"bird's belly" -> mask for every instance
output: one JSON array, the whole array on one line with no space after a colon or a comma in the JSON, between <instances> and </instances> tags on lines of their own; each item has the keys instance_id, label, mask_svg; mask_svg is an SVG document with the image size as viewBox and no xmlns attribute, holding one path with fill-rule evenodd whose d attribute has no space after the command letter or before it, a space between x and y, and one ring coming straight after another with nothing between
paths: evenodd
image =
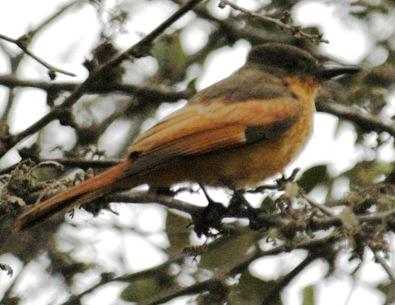
<instances>
[{"instance_id":1,"label":"bird's belly","mask_svg":"<svg viewBox=\"0 0 395 305\"><path fill-rule=\"evenodd\" d=\"M206 184L217 185L229 184L237 188L256 185L262 181L280 172L294 159L298 156L310 136L311 124L299 124L281 136L275 139L258 142L254 144L200 158L202 160L196 160L196 169L193 170L196 176L196 180Z\"/></svg>"}]
</instances>

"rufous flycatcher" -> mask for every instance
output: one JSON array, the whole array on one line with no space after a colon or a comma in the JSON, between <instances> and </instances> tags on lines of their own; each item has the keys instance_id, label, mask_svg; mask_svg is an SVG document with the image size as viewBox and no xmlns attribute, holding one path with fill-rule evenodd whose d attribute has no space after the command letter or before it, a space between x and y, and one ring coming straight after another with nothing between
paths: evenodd
<instances>
[{"instance_id":1,"label":"rufous flycatcher","mask_svg":"<svg viewBox=\"0 0 395 305\"><path fill-rule=\"evenodd\" d=\"M312 131L314 110L314 100L317 90L322 82L339 75L356 73L360 69L351 67L325 68L308 52L290 45L275 43L268 43L251 48L246 64L229 77L197 93L184 107L165 118L153 127L140 135L130 147L126 160L94 177L36 205L18 217L15 224L16 230L21 230L49 217L57 212L90 202L112 192L128 189L143 184L158 186L169 186L175 183L187 181L214 186L229 185L238 188L254 185L282 171L287 164L297 156L305 145Z\"/></svg>"}]
</instances>

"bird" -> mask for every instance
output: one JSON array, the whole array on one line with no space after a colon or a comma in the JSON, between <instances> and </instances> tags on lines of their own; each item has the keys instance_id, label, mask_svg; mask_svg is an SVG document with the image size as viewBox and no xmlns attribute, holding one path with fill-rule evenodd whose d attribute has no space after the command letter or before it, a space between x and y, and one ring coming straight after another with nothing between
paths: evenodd
<instances>
[{"instance_id":1,"label":"bird","mask_svg":"<svg viewBox=\"0 0 395 305\"><path fill-rule=\"evenodd\" d=\"M299 155L311 135L315 110L314 101L317 91L323 82L344 74L354 74L361 70L357 67L327 67L315 58L310 52L288 44L271 42L252 47L243 66L228 77L196 93L185 106L166 117L136 138L129 148L126 159L113 167L34 206L20 215L15 222L16 232L28 228L50 217L54 214L71 208L78 205L83 205L113 192L125 190L144 184L160 187L167 187L180 182L193 182L209 186L231 186L236 189L254 186L282 171L293 160Z\"/></svg>"}]
</instances>

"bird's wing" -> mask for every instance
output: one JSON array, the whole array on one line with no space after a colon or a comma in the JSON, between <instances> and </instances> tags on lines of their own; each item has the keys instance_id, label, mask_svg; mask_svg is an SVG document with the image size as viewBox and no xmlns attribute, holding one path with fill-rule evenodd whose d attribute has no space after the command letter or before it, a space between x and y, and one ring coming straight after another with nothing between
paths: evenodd
<instances>
[{"instance_id":1,"label":"bird's wing","mask_svg":"<svg viewBox=\"0 0 395 305\"><path fill-rule=\"evenodd\" d=\"M138 156L133 164L132 172L128 172L129 175L139 171L148 169L174 158L197 155L248 144L267 139L275 138L288 130L297 120L302 110L300 104L292 96L272 99L262 100L249 100L229 103L220 100L207 102L192 102L142 134L129 149L131 157Z\"/></svg>"}]
</instances>

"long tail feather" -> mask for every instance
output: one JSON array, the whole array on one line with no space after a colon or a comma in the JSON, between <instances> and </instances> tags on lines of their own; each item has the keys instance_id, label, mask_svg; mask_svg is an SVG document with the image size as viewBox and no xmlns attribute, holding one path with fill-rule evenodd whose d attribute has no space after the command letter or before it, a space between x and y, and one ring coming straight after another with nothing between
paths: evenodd
<instances>
[{"instance_id":1,"label":"long tail feather","mask_svg":"<svg viewBox=\"0 0 395 305\"><path fill-rule=\"evenodd\" d=\"M19 231L36 224L54 214L63 210L70 209L74 206L77 205L85 204L110 192L117 187L116 182L121 177L123 172L130 166L130 159L123 162L86 181L71 188L42 202L20 215L15 222L15 229ZM73 201L76 197L81 197L78 199Z\"/></svg>"}]
</instances>

